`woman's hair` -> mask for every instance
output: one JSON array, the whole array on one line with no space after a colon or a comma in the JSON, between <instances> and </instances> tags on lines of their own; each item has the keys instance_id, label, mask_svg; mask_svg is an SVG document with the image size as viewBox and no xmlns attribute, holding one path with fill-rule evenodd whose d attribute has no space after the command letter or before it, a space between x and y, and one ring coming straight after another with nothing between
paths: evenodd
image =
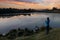
<instances>
[{"instance_id":1,"label":"woman's hair","mask_svg":"<svg viewBox=\"0 0 60 40\"><path fill-rule=\"evenodd\" d=\"M47 20L49 20L49 17L47 17Z\"/></svg>"}]
</instances>

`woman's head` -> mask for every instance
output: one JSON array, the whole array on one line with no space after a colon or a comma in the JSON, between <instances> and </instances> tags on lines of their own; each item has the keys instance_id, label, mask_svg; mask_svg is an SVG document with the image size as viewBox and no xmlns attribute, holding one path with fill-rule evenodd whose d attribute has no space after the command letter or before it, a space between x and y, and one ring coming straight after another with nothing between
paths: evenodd
<instances>
[{"instance_id":1,"label":"woman's head","mask_svg":"<svg viewBox=\"0 0 60 40\"><path fill-rule=\"evenodd\" d=\"M47 20L49 20L49 17L47 17Z\"/></svg>"}]
</instances>

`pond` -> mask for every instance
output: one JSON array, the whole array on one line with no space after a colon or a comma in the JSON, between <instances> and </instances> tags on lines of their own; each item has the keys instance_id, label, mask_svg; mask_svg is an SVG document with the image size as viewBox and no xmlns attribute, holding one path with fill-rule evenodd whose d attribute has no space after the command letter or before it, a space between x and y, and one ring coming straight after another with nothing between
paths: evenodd
<instances>
[{"instance_id":1,"label":"pond","mask_svg":"<svg viewBox=\"0 0 60 40\"><path fill-rule=\"evenodd\" d=\"M1 16L0 21L0 33L5 33L12 29L21 28L22 29L26 28L30 29L34 29L36 27L34 26L42 27L40 26L45 26L45 22L47 17L51 18L50 19L50 26L54 28L56 28L60 27L60 14L58 13L39 13L35 12L37 13L30 13L31 15L30 16L26 15L27 16L22 15L10 17L8 18L2 18Z\"/></svg>"}]
</instances>

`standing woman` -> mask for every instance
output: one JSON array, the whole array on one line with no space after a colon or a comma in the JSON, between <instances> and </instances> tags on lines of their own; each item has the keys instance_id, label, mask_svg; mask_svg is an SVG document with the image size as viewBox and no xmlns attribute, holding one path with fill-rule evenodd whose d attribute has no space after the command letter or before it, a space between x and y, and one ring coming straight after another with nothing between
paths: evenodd
<instances>
[{"instance_id":1,"label":"standing woman","mask_svg":"<svg viewBox=\"0 0 60 40\"><path fill-rule=\"evenodd\" d=\"M46 24L46 34L50 33L49 32L49 25L50 21L49 17L47 17Z\"/></svg>"}]
</instances>

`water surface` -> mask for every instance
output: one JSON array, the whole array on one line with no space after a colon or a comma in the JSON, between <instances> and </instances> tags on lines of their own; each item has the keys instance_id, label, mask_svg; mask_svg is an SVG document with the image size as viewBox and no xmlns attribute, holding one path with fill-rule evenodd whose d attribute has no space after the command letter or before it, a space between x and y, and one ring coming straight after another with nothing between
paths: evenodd
<instances>
[{"instance_id":1,"label":"water surface","mask_svg":"<svg viewBox=\"0 0 60 40\"><path fill-rule=\"evenodd\" d=\"M5 33L12 29L18 28L22 28L22 29L26 28L26 27L30 29L34 29L36 27L34 26L42 27L40 26L45 26L45 21L47 17L50 17L50 26L56 28L60 27L60 14L56 13L31 13L31 16L26 15L28 16L19 15L21 16L15 16L8 18L0 18L0 33Z\"/></svg>"}]
</instances>

